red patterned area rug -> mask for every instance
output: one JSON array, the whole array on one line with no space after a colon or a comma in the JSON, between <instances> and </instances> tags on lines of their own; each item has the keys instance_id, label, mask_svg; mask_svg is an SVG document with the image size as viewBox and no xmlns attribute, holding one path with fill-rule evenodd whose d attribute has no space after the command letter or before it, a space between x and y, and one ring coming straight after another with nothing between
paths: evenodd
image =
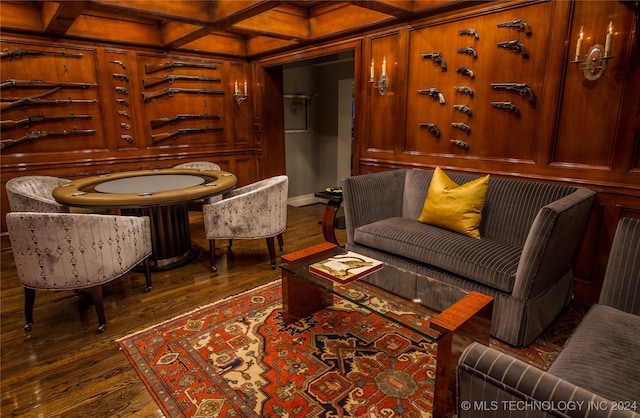
<instances>
[{"instance_id":1,"label":"red patterned area rug","mask_svg":"<svg viewBox=\"0 0 640 418\"><path fill-rule=\"evenodd\" d=\"M121 339L117 342L167 417L431 417L436 346L425 339L355 305L337 298L334 305L294 324L286 324L282 319L281 282L277 281L234 297L214 303ZM523 359L532 363L545 362L546 355L526 353Z\"/></svg>"}]
</instances>

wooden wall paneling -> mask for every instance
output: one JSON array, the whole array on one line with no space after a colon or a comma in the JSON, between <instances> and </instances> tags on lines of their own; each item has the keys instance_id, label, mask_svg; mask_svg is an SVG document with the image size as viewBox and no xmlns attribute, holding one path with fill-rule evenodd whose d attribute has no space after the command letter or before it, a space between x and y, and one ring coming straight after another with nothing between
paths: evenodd
<instances>
[{"instance_id":1,"label":"wooden wall paneling","mask_svg":"<svg viewBox=\"0 0 640 418\"><path fill-rule=\"evenodd\" d=\"M252 109L251 102L256 91L253 85L250 65L240 62L229 62L228 75L225 81L225 90L229 93L225 101L225 107L228 108L225 126L228 140L236 147L246 147L250 146L252 133L251 130L251 113ZM245 95L245 86L248 95L246 99L238 103L234 96L235 84L236 82L241 95Z\"/></svg>"},{"instance_id":2,"label":"wooden wall paneling","mask_svg":"<svg viewBox=\"0 0 640 418\"><path fill-rule=\"evenodd\" d=\"M466 166L485 167L488 160L499 166L506 164L534 164L541 137L538 130L543 115L539 107L547 62L547 52L549 48L549 31L547 23L551 15L552 3L544 2L487 14L481 11L474 16L440 22L435 21L411 31L407 130L405 153L419 155L416 161L443 164L462 164ZM491 87L491 83L527 83L534 92L535 102L529 101L527 96L511 90L499 90ZM532 29L530 35L511 28L496 27L500 23L524 19ZM498 42L519 41L527 51L527 55L498 47ZM436 88L443 94L444 104L436 97L418 94L416 90ZM491 106L492 101L511 103L518 109L517 113ZM446 64L446 70L436 61L429 58L423 59L422 54L440 53ZM429 129L421 128L419 123L431 123L437 126L440 136L436 137ZM456 109L453 105L467 105L471 110L471 116ZM473 48L478 56L457 52L462 48ZM474 29L479 37L469 36L463 32L468 29ZM465 123L471 130L461 130L452 125ZM462 93L458 87L470 88L473 95ZM467 149L457 146L453 141L467 143ZM464 74L466 70L472 71L473 77ZM464 159L455 163L449 159Z\"/></svg>"},{"instance_id":3,"label":"wooden wall paneling","mask_svg":"<svg viewBox=\"0 0 640 418\"><path fill-rule=\"evenodd\" d=\"M578 71L573 64L566 67L565 80L559 126L552 154L552 164L559 166L577 166L588 167L593 173L598 170L603 171L600 176L607 176L613 165L617 127L622 111L623 84L628 61L630 35L633 30L633 16L625 2L575 2L572 29L569 40L570 54L575 56L575 47L580 28L584 26L584 39L582 45L582 58L593 44L604 45L609 21L613 23L615 31L612 44L612 54L615 58L609 61L606 69L599 79L592 81L585 79L582 72Z\"/></svg>"},{"instance_id":4,"label":"wooden wall paneling","mask_svg":"<svg viewBox=\"0 0 640 418\"><path fill-rule=\"evenodd\" d=\"M270 67L263 67L259 72L259 81L261 88L262 101L254 123L254 132L260 132L262 155L260 160L262 160L260 178L270 177L286 173L286 163L284 133L284 110L282 66L277 65Z\"/></svg>"},{"instance_id":5,"label":"wooden wall paneling","mask_svg":"<svg viewBox=\"0 0 640 418\"><path fill-rule=\"evenodd\" d=\"M141 104L145 129L145 143L147 148L156 149L166 149L185 148L190 149L213 146L227 148L230 142L224 129L225 109L225 96L230 93L224 89L223 81L203 81L198 78L217 79L224 80L223 69L223 61L208 59L195 59L191 57L169 56L155 56L144 54L138 54L137 59L139 79L142 85L142 94L136 98ZM178 115L200 115L204 118L193 118L181 119L155 128L151 126L151 121L166 118L172 119ZM183 62L195 65L204 65L210 68L195 68L188 66L182 66L153 71L157 65L165 65L172 62ZM204 119L205 115L219 115L221 119ZM221 94L207 94L198 90L209 90L219 92ZM196 79L183 79L178 76L193 77ZM179 90L195 91L197 93L186 93ZM156 95L167 91L168 94Z\"/></svg>"},{"instance_id":6,"label":"wooden wall paneling","mask_svg":"<svg viewBox=\"0 0 640 418\"><path fill-rule=\"evenodd\" d=\"M86 159L87 154L105 151L108 146L105 139L101 106L102 101L97 74L97 54L94 48L49 47L39 44L31 44L3 41L2 45L9 52L23 49L29 52L14 58L4 57L0 63L0 70L3 82L9 83L1 89L2 103L2 119L5 123L0 135L3 145L2 155L4 164L17 163L27 161L57 161L69 159L81 152ZM46 119L40 122L21 124L15 127L8 127L11 121L20 121L26 118L39 116L54 117L65 116L69 119ZM25 98L37 98L30 104L11 105ZM90 115L92 118L70 118L74 115ZM33 140L23 140L29 134L36 136ZM73 132L86 130L95 132L75 134ZM38 55L37 52L51 53L56 55ZM18 80L13 85L8 80ZM11 142L21 138L22 142ZM49 103L54 99L58 103Z\"/></svg>"},{"instance_id":7,"label":"wooden wall paneling","mask_svg":"<svg viewBox=\"0 0 640 418\"><path fill-rule=\"evenodd\" d=\"M399 121L404 114L404 73L399 70L398 61L405 58L405 52L406 45L402 45L406 37L401 35L400 31L392 31L371 37L368 44L369 48L367 62L369 71L365 71L369 80L372 60L374 67L374 83L369 82L366 93L368 99L364 111L368 114L369 132L361 145L361 156L371 156L371 154L384 154L382 158L393 158L396 148L396 139L402 137L404 130ZM386 58L386 72L389 82L386 93L382 96L376 87L382 72L382 65Z\"/></svg>"},{"instance_id":8,"label":"wooden wall paneling","mask_svg":"<svg viewBox=\"0 0 640 418\"><path fill-rule=\"evenodd\" d=\"M599 191L582 241L574 260L574 294L576 299L588 303L593 303L597 302L605 273L613 239L619 219L623 217L640 218L640 198L632 196L623 196L607 192Z\"/></svg>"}]
</instances>

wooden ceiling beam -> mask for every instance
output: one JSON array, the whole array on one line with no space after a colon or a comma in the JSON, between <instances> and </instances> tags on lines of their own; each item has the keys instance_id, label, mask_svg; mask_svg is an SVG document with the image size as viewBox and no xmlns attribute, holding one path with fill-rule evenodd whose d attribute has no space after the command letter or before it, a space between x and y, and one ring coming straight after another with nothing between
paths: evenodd
<instances>
[{"instance_id":1,"label":"wooden ceiling beam","mask_svg":"<svg viewBox=\"0 0 640 418\"><path fill-rule=\"evenodd\" d=\"M414 0L349 0L349 3L364 8L396 17L401 19L410 17L414 8Z\"/></svg>"},{"instance_id":2,"label":"wooden ceiling beam","mask_svg":"<svg viewBox=\"0 0 640 418\"><path fill-rule=\"evenodd\" d=\"M209 11L210 18L210 22L203 26L198 27L174 22L169 22L163 26L163 31L164 47L168 49L177 49L185 45L193 42L212 33L229 30L234 24L268 11L280 5L280 2L271 0L246 0L244 1L215 1L211 3L211 7Z\"/></svg>"},{"instance_id":3,"label":"wooden ceiling beam","mask_svg":"<svg viewBox=\"0 0 640 418\"><path fill-rule=\"evenodd\" d=\"M56 38L63 37L76 20L90 5L91 1L65 1L53 2L49 1L42 3L42 16L44 31L47 35Z\"/></svg>"},{"instance_id":4,"label":"wooden ceiling beam","mask_svg":"<svg viewBox=\"0 0 640 418\"><path fill-rule=\"evenodd\" d=\"M310 40L310 35L309 21L306 11L302 12L298 8L294 8L289 6L280 6L239 22L230 27L234 30L243 31L270 37L288 40Z\"/></svg>"},{"instance_id":5,"label":"wooden ceiling beam","mask_svg":"<svg viewBox=\"0 0 640 418\"><path fill-rule=\"evenodd\" d=\"M211 21L211 2L207 1L186 1L164 0L91 0L92 8L99 10L110 10L112 13L115 9L125 13L132 13L136 15L144 16L164 22L171 20L187 23L198 24L209 24Z\"/></svg>"}]
</instances>

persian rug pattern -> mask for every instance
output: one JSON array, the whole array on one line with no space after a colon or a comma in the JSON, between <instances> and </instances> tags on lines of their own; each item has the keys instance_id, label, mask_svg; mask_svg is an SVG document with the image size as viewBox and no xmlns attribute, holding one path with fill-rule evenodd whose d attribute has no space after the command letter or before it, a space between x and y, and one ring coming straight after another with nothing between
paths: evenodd
<instances>
[{"instance_id":1,"label":"persian rug pattern","mask_svg":"<svg viewBox=\"0 0 640 418\"><path fill-rule=\"evenodd\" d=\"M431 417L435 372L436 345L424 338L344 300L335 298L334 305L293 324L286 324L282 319L281 282L277 281L237 296L209 305L121 339L117 342L167 417ZM525 360L540 361L539 355Z\"/></svg>"}]
</instances>

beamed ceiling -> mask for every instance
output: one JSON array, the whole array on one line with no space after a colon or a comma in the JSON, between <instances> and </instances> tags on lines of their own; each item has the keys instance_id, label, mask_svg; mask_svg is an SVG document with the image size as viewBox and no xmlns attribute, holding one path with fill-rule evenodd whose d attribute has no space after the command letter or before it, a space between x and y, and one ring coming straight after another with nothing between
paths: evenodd
<instances>
[{"instance_id":1,"label":"beamed ceiling","mask_svg":"<svg viewBox=\"0 0 640 418\"><path fill-rule=\"evenodd\" d=\"M361 0L357 1L285 0L146 0L18 1L2 0L0 7L0 27L3 33L36 34L56 39L64 38L123 44L247 58L253 58L376 28L402 22L434 11L453 2L449 0Z\"/></svg>"}]
</instances>

